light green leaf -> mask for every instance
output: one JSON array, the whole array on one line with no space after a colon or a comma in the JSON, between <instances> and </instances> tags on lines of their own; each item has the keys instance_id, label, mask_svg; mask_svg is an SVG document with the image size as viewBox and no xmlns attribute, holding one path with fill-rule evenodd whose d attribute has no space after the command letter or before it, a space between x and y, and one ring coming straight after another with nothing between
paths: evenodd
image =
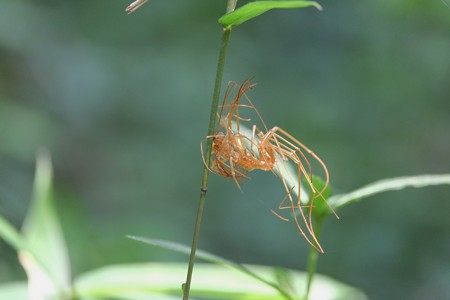
<instances>
[{"instance_id":1,"label":"light green leaf","mask_svg":"<svg viewBox=\"0 0 450 300\"><path fill-rule=\"evenodd\" d=\"M235 26L239 25L264 13L272 9L279 8L289 9L311 7L315 7L320 10L323 8L316 2L310 1L254 1L240 7L234 11L223 16L217 21L224 27Z\"/></svg>"},{"instance_id":2,"label":"light green leaf","mask_svg":"<svg viewBox=\"0 0 450 300\"><path fill-rule=\"evenodd\" d=\"M28 256L34 257L36 262L45 272L45 273L49 273L47 267L34 252L34 250L29 246L27 242L22 236L7 220L0 216L0 237L16 250L17 253L28 253ZM10 297L12 298L1 297L2 293L0 290L0 299L19 299L21 298ZM11 286L7 285L9 286L5 286L5 290L11 291Z\"/></svg>"},{"instance_id":3,"label":"light green leaf","mask_svg":"<svg viewBox=\"0 0 450 300\"><path fill-rule=\"evenodd\" d=\"M450 185L450 174L443 174L441 175L423 175L407 177L402 177L380 180L349 193L345 194L341 194L333 196L328 199L329 204L335 209L337 209L350 203L379 193L396 190L399 190L410 187L419 188L438 185Z\"/></svg>"},{"instance_id":4,"label":"light green leaf","mask_svg":"<svg viewBox=\"0 0 450 300\"><path fill-rule=\"evenodd\" d=\"M12 282L8 283L0 284L0 299L23 300L28 300L28 294L27 283L25 282Z\"/></svg>"},{"instance_id":5,"label":"light green leaf","mask_svg":"<svg viewBox=\"0 0 450 300\"><path fill-rule=\"evenodd\" d=\"M31 251L24 250L19 253L20 260L27 273L30 285L31 294L36 296L36 299L54 296L55 294L59 295L70 289L70 269L67 251L60 224L55 211L52 200L52 169L50 157L47 152L40 152L37 158L36 170L32 201L22 229L24 238L28 246Z\"/></svg>"},{"instance_id":6,"label":"light green leaf","mask_svg":"<svg viewBox=\"0 0 450 300\"><path fill-rule=\"evenodd\" d=\"M283 290L288 291L289 291L289 294L294 295L295 295L295 286L294 286L292 281L291 274L287 269L279 267L275 267L273 271L274 277L277 283Z\"/></svg>"},{"instance_id":7,"label":"light green leaf","mask_svg":"<svg viewBox=\"0 0 450 300\"><path fill-rule=\"evenodd\" d=\"M276 284L270 281L269 281L255 273L250 270L243 265L226 259L221 257L202 250L196 250L196 257L215 264L222 265L234 269L243 273L277 290L282 294L285 295L285 298L290 299L291 298L288 293L284 291ZM168 241L148 238L132 236L127 236L130 238L154 246L173 251L184 254L189 256L191 251L190 247L180 244Z\"/></svg>"},{"instance_id":8,"label":"light green leaf","mask_svg":"<svg viewBox=\"0 0 450 300\"><path fill-rule=\"evenodd\" d=\"M186 273L186 263L148 263L146 264L129 264L104 267L84 274L75 280L75 287L77 295L84 299L100 299L157 300L181 299L181 286L185 279ZM270 287L242 273L215 265L198 263L195 268L191 290L192 300L200 298L214 299L245 300L280 300L287 299ZM367 298L362 292L352 287L317 273L312 289L310 300L319 299L352 300L366 300ZM273 267L246 265L245 267L265 278L273 278ZM306 273L288 270L290 279L294 287L303 287L306 279Z\"/></svg>"}]
</instances>

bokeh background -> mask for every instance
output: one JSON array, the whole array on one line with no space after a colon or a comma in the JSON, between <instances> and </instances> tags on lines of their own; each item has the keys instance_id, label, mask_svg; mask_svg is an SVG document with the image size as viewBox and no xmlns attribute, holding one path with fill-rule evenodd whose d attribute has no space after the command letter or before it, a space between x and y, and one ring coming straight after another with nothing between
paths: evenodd
<instances>
[{"instance_id":1,"label":"bokeh background","mask_svg":"<svg viewBox=\"0 0 450 300\"><path fill-rule=\"evenodd\" d=\"M216 20L224 12L226 1L175 0L167 1L153 0L128 17L124 12L127 1L93 0L3 0L0 4L0 212L19 227L26 212L31 192L36 150L42 147L50 148L54 163L57 205L65 230L75 274L108 264L151 261L187 261L186 257L149 247L123 238L128 233L190 244L198 198L202 167L199 144L206 133L221 30ZM324 1L322 13L312 9L270 12L235 29L232 35L224 79L239 81L252 77L259 84L250 94L269 126L283 127L317 152L328 164L335 193L346 192L381 178L428 173L448 173L450 168L450 7L442 0ZM363 289L371 299L450 299L450 187L436 187L383 194L340 210L340 220L330 219L325 226L322 239L326 252L320 259L319 272ZM280 182L271 175L257 172L239 191L232 181L212 175L200 242L201 248L239 262L305 269L307 246L291 224L282 222L269 212L284 196ZM26 278L12 249L0 242L0 282Z\"/></svg>"}]
</instances>

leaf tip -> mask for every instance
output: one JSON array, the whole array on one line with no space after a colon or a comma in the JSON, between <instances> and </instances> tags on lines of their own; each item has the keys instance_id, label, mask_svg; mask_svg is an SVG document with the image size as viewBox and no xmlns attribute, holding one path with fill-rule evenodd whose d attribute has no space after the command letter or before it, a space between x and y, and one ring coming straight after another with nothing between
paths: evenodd
<instances>
[{"instance_id":1,"label":"leaf tip","mask_svg":"<svg viewBox=\"0 0 450 300\"><path fill-rule=\"evenodd\" d=\"M128 15L135 11L149 0L137 0L133 2L132 2L125 10L127 14Z\"/></svg>"},{"instance_id":2,"label":"leaf tip","mask_svg":"<svg viewBox=\"0 0 450 300\"><path fill-rule=\"evenodd\" d=\"M323 11L323 7L318 3L316 1L314 6L320 11Z\"/></svg>"}]
</instances>

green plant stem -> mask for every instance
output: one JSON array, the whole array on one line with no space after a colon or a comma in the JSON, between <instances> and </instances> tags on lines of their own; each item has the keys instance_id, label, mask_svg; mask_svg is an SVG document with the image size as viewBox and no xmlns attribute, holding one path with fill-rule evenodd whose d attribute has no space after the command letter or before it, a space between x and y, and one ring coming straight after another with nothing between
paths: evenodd
<instances>
[{"instance_id":1,"label":"green plant stem","mask_svg":"<svg viewBox=\"0 0 450 300\"><path fill-rule=\"evenodd\" d=\"M302 300L308 300L309 298L313 280L314 275L316 270L319 253L315 248L311 246L308 258L307 272L308 270L307 279L307 283L306 288L305 295ZM315 234L317 238L319 240L321 228L325 219L325 216L320 216L317 220L315 228Z\"/></svg>"},{"instance_id":2,"label":"green plant stem","mask_svg":"<svg viewBox=\"0 0 450 300\"><path fill-rule=\"evenodd\" d=\"M187 276L183 291L183 300L188 300L189 296L193 270L198 239L199 237L200 228L206 197L208 186L209 169L212 150L212 139L207 139L207 144L205 156L205 161L207 165L204 166L203 171L201 188L199 202L193 236ZM231 28L225 28L223 32L217 68L212 102L207 136L212 136L215 130L217 118L217 113L223 75L227 50L231 32ZM228 0L226 13L233 11L236 5L236 0Z\"/></svg>"}]
</instances>

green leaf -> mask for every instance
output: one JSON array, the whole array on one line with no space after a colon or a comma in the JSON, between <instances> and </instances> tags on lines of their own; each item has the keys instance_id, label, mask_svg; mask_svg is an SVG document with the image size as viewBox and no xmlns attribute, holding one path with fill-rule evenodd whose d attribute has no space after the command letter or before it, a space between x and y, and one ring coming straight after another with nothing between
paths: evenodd
<instances>
[{"instance_id":1,"label":"green leaf","mask_svg":"<svg viewBox=\"0 0 450 300\"><path fill-rule=\"evenodd\" d=\"M22 253L23 256L26 252L30 256L35 258L37 264L42 267L42 269L45 273L49 273L49 270L40 258L35 254L33 249L29 246L27 242L17 230L4 218L0 215L0 237L16 250L17 253ZM16 299L15 297L7 298L0 297L0 299ZM0 296L3 294L0 292ZM9 292L9 285L8 290Z\"/></svg>"},{"instance_id":2,"label":"green leaf","mask_svg":"<svg viewBox=\"0 0 450 300\"><path fill-rule=\"evenodd\" d=\"M0 284L0 299L24 300L28 300L29 299L28 294L27 282L10 282L10 283L6 283Z\"/></svg>"},{"instance_id":3,"label":"green leaf","mask_svg":"<svg viewBox=\"0 0 450 300\"><path fill-rule=\"evenodd\" d=\"M277 290L282 294L288 299L291 298L287 292L283 290L276 284L265 279L261 277L257 274L243 265L226 259L221 257L202 250L196 250L196 257L212 263L225 266L234 269L243 273ZM180 244L168 241L148 238L132 236L128 236L129 238L154 246L173 251L184 254L189 256L191 252L191 248L187 246Z\"/></svg>"},{"instance_id":4,"label":"green leaf","mask_svg":"<svg viewBox=\"0 0 450 300\"><path fill-rule=\"evenodd\" d=\"M185 263L148 263L144 264L132 264L109 266L86 273L77 278L74 285L77 295L82 299L116 299L139 300L164 300L181 299L181 286L185 279L187 267ZM191 299L224 299L235 300L239 299L246 300L282 300L286 298L270 287L242 273L216 265L197 263L194 271L193 284L191 288ZM366 296L359 290L319 274L315 278L310 299L361 300L367 300ZM306 277L306 273L288 270L292 285L299 288L303 287ZM246 265L247 268L265 278L273 278L273 267Z\"/></svg>"},{"instance_id":5,"label":"green leaf","mask_svg":"<svg viewBox=\"0 0 450 300\"><path fill-rule=\"evenodd\" d=\"M339 208L359 200L379 193L396 190L401 190L410 187L419 188L438 185L450 185L450 174L443 174L441 175L423 175L407 177L402 177L380 180L365 186L352 192L345 194L341 194L333 196L328 199L329 204L335 209Z\"/></svg>"},{"instance_id":6,"label":"green leaf","mask_svg":"<svg viewBox=\"0 0 450 300\"><path fill-rule=\"evenodd\" d=\"M279 8L289 9L311 7L311 6L315 7L319 10L323 9L317 2L307 1L254 1L242 6L234 11L223 16L217 21L224 27L235 26L239 25L264 13L272 9Z\"/></svg>"},{"instance_id":7,"label":"green leaf","mask_svg":"<svg viewBox=\"0 0 450 300\"><path fill-rule=\"evenodd\" d=\"M292 278L291 274L287 269L279 267L275 267L273 271L274 277L277 283L283 290L288 291L290 295L295 295L295 286L293 285Z\"/></svg>"},{"instance_id":8,"label":"green leaf","mask_svg":"<svg viewBox=\"0 0 450 300\"><path fill-rule=\"evenodd\" d=\"M330 205L327 201L331 193L331 189L329 184L325 189L325 181L320 178L319 176L313 175L312 177L312 181L313 185L317 191L323 191L321 195L316 195L315 199L314 200L314 205L313 214L317 217L323 217L327 215L333 211L330 209Z\"/></svg>"},{"instance_id":9,"label":"green leaf","mask_svg":"<svg viewBox=\"0 0 450 300\"><path fill-rule=\"evenodd\" d=\"M30 251L24 250L19 253L20 260L28 276L32 295L40 295L44 298L58 295L70 289L70 271L68 255L60 224L53 205L52 194L52 169L50 157L47 152L40 152L37 158L35 179L32 198L29 211L25 219L22 230L24 239Z\"/></svg>"},{"instance_id":10,"label":"green leaf","mask_svg":"<svg viewBox=\"0 0 450 300\"><path fill-rule=\"evenodd\" d=\"M4 218L0 215L0 237L4 240L12 247L17 251L24 250L26 247L26 243L23 239L20 234L12 224L11 224Z\"/></svg>"}]
</instances>

